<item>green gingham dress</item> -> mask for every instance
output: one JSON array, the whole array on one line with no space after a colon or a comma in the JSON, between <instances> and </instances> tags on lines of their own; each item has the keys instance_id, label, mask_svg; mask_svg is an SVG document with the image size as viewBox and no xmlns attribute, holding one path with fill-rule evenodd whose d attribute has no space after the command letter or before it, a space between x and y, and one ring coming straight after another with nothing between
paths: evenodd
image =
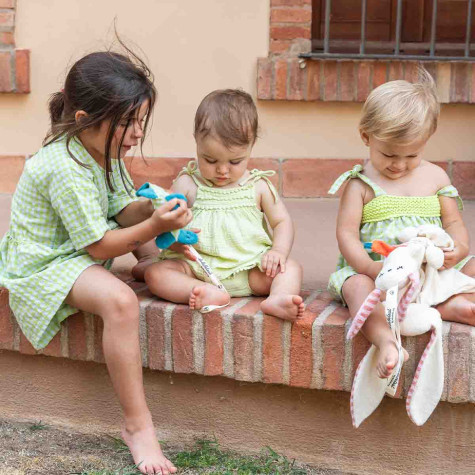
<instances>
[{"instance_id":1,"label":"green gingham dress","mask_svg":"<svg viewBox=\"0 0 475 475\"><path fill-rule=\"evenodd\" d=\"M362 243L377 240L382 240L391 245L399 244L397 237L404 228L412 226L416 227L425 224L432 224L442 227L439 196L453 197L457 200L459 209L463 209L462 201L455 187L451 185L440 189L435 195L418 197L410 196L400 196L388 195L384 190L361 173L364 168L360 165L356 165L353 169L342 174L335 182L329 190L329 194L334 194L347 180L356 178L360 179L373 189L375 197L365 205L364 204L360 229L360 239ZM340 254L337 264L337 270L330 276L328 288L333 297L344 302L342 294L342 286L347 279L357 273ZM380 261L384 257L376 253L368 253L373 261ZM471 257L470 255L454 267L460 270Z\"/></svg>"},{"instance_id":2,"label":"green gingham dress","mask_svg":"<svg viewBox=\"0 0 475 475\"><path fill-rule=\"evenodd\" d=\"M119 161L112 160L112 181L115 191L108 190L105 172L89 154L77 138L70 141L70 149L75 158L88 167L79 166L70 156L64 138L42 148L27 162L13 197L10 228L0 244L0 284L9 290L10 306L24 334L36 349L44 348L60 329L60 323L77 310L63 302L78 277L90 265L99 264L109 268L113 260L104 261L94 260L84 248L101 239L107 231L119 227L112 217L137 198L134 194L128 195L134 189L129 185L124 185L120 176ZM124 167L124 182L132 183Z\"/></svg>"}]
</instances>

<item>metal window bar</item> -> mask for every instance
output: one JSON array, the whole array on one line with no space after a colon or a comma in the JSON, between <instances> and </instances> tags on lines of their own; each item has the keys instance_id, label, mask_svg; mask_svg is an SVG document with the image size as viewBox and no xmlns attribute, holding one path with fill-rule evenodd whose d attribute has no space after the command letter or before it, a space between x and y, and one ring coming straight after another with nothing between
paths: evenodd
<instances>
[{"instance_id":1,"label":"metal window bar","mask_svg":"<svg viewBox=\"0 0 475 475\"><path fill-rule=\"evenodd\" d=\"M330 50L330 40L331 8L332 0L325 0L325 25L323 45L323 52L319 52L313 51L309 53L303 53L299 55L302 58L332 58L337 59L341 58L356 59L399 59L425 61L475 61L475 56L470 56L471 48L471 31L472 9L472 0L467 0L467 12L466 33L463 56L436 55L436 33L438 6L438 0L433 0L432 7L431 30L429 49L429 54L405 54L401 53L401 47L408 49L414 45L408 44L404 45L401 41L402 35L402 0L397 0L396 30L393 54L366 53L366 48L368 45L366 38L367 16L367 0L362 0L361 5L361 31L359 47L359 53L332 53ZM386 47L393 44L393 41L381 43ZM456 45L446 44L445 49L452 47L452 50ZM341 43L341 41L337 40L333 43ZM420 46L425 45L420 42Z\"/></svg>"}]
</instances>

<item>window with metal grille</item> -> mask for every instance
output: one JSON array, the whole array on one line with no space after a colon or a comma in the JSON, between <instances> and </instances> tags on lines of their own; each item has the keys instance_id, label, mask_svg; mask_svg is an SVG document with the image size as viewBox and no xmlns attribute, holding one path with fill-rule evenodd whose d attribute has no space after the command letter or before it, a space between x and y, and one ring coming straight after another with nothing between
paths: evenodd
<instances>
[{"instance_id":1,"label":"window with metal grille","mask_svg":"<svg viewBox=\"0 0 475 475\"><path fill-rule=\"evenodd\" d=\"M333 57L389 59L448 60L475 61L475 15L472 11L472 0L312 0L312 52L301 56L317 57Z\"/></svg>"}]
</instances>

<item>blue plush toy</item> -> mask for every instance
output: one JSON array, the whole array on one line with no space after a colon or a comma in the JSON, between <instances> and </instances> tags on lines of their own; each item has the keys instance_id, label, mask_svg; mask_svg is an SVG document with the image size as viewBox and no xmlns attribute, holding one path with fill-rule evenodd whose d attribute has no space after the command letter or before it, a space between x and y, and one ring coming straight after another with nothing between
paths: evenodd
<instances>
[{"instance_id":1,"label":"blue plush toy","mask_svg":"<svg viewBox=\"0 0 475 475\"><path fill-rule=\"evenodd\" d=\"M151 199L155 209L174 198L181 199L187 201L186 197L181 194L169 194L159 186L146 182L137 190L136 195L140 197L145 197ZM161 249L166 249L176 242L189 245L192 245L198 242L198 238L197 234L189 230L180 229L163 233L157 237L155 241L157 246ZM179 206L177 205L174 209L175 209Z\"/></svg>"}]
</instances>

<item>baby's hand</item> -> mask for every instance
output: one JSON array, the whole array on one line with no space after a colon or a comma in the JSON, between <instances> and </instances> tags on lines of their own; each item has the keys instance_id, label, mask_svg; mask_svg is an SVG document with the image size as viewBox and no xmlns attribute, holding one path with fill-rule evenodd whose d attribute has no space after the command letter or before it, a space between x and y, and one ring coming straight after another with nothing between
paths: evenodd
<instances>
[{"instance_id":1,"label":"baby's hand","mask_svg":"<svg viewBox=\"0 0 475 475\"><path fill-rule=\"evenodd\" d=\"M287 256L281 252L276 250L270 250L264 255L261 262L263 271L265 272L267 276L274 278L278 272L278 268L280 265L280 272L285 272L285 268Z\"/></svg>"},{"instance_id":2,"label":"baby's hand","mask_svg":"<svg viewBox=\"0 0 475 475\"><path fill-rule=\"evenodd\" d=\"M192 218L192 213L184 200L180 200L175 198L162 205L154 211L151 218L157 229L155 233L159 234L173 230L181 229L191 222ZM176 209L173 208L178 205Z\"/></svg>"},{"instance_id":3,"label":"baby's hand","mask_svg":"<svg viewBox=\"0 0 475 475\"><path fill-rule=\"evenodd\" d=\"M459 244L455 241L455 248L451 251L444 251L444 263L440 270L449 269L451 268L467 256L469 252L467 247Z\"/></svg>"}]
</instances>

